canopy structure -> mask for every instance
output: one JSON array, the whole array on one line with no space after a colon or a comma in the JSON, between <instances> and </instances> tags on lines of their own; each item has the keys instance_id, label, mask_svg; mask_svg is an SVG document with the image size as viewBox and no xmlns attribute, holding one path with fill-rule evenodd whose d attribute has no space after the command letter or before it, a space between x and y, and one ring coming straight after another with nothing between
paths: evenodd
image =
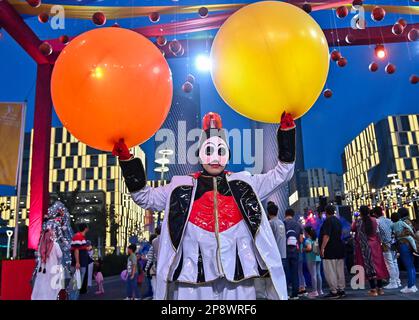
<instances>
[{"instance_id":1,"label":"canopy structure","mask_svg":"<svg viewBox=\"0 0 419 320\"><path fill-rule=\"evenodd\" d=\"M101 13L106 20L118 23L128 19L134 22L130 28L154 41L160 36L178 39L184 50L182 55L177 55L170 51L169 42L159 47L167 58L179 58L207 50L211 45L212 37L202 36L203 31L217 30L231 14L249 3L212 3L204 4L200 1L187 0L188 5L179 5L179 2L164 1L168 5L152 6L114 6L94 5L106 3L93 0L46 0L42 3L36 0L1 0L0 5L0 27L7 31L38 65L36 92L31 180L29 242L29 248L36 250L42 223L42 218L47 211L48 197L49 156L52 104L50 90L50 79L54 64L65 44L56 36L58 31L53 33L52 37L39 37L28 21L40 15L55 16L51 13L58 8L64 9L66 20L83 22L83 27L98 28L91 20L95 13ZM371 45L415 41L417 37L413 40L408 35L411 30L419 30L419 6L397 5L388 4L388 0L383 0L383 4L362 4L362 11L368 17L377 5L385 10L386 14L394 15L395 22L405 16L412 20L418 18L417 22L409 23L401 34L393 33L393 24L373 23L369 20L366 28L337 27L336 21L329 21L321 25L330 47ZM350 12L354 2L346 0L324 0L320 2L314 2L299 0L289 0L288 2L301 7L309 8L315 18L319 12L329 12L336 18L334 11L345 6ZM52 46L52 52L46 53L39 48L45 42ZM153 15L160 17L175 17L159 24L159 19L147 19ZM69 41L79 33L78 32L67 34Z\"/></svg>"}]
</instances>

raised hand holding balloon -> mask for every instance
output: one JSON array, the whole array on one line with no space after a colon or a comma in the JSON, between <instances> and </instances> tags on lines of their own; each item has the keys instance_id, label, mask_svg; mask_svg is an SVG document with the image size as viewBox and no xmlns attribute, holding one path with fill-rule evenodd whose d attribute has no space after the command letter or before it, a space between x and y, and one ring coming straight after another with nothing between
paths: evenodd
<instances>
[{"instance_id":1,"label":"raised hand holding balloon","mask_svg":"<svg viewBox=\"0 0 419 320\"><path fill-rule=\"evenodd\" d=\"M80 141L96 149L107 151L112 151L115 144L122 140L129 147L137 145L146 141L160 128L166 117L170 108L172 97L172 81L171 72L167 63L157 47L150 40L135 32L127 29L110 27L88 31L75 38L64 48L56 62L51 81L52 98L56 112L63 125Z\"/></svg>"},{"instance_id":2,"label":"raised hand holding balloon","mask_svg":"<svg viewBox=\"0 0 419 320\"><path fill-rule=\"evenodd\" d=\"M128 160L132 158L133 156L129 151L129 150L124 141L124 139L120 139L114 146L112 151L112 155L116 156L121 160Z\"/></svg>"}]
</instances>

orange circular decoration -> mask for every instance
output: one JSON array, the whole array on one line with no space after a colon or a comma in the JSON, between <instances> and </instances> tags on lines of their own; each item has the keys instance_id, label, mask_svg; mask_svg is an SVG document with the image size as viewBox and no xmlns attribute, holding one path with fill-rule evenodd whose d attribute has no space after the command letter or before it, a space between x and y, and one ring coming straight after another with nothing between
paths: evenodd
<instances>
[{"instance_id":1,"label":"orange circular decoration","mask_svg":"<svg viewBox=\"0 0 419 320\"><path fill-rule=\"evenodd\" d=\"M145 142L160 128L168 113L171 105L173 88L171 72L167 63L160 51L153 43L143 36L133 31L121 28L107 27L86 32L73 39L63 50L56 61L51 81L51 93L56 112L63 125L78 139L89 146L100 150L109 151L113 149L114 143L123 137L128 148Z\"/></svg>"}]
</instances>

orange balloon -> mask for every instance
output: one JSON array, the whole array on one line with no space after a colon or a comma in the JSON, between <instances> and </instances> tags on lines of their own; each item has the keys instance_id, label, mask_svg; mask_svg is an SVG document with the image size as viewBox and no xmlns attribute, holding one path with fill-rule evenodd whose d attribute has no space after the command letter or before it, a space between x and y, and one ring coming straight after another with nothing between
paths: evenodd
<instances>
[{"instance_id":1,"label":"orange balloon","mask_svg":"<svg viewBox=\"0 0 419 320\"><path fill-rule=\"evenodd\" d=\"M74 39L65 47L56 61L51 80L51 88L52 98L56 112L63 125L78 139L89 146L100 150L111 151L115 142L123 138L128 147L137 145L149 139L162 125L169 111L173 92L171 71L165 59L158 48L144 36L127 29L110 27L92 30L82 34Z\"/></svg>"}]
</instances>

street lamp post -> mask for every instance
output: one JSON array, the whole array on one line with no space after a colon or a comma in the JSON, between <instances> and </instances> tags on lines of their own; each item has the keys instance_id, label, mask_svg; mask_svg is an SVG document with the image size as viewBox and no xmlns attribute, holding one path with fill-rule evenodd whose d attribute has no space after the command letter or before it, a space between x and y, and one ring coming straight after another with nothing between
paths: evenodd
<instances>
[{"instance_id":1,"label":"street lamp post","mask_svg":"<svg viewBox=\"0 0 419 320\"><path fill-rule=\"evenodd\" d=\"M162 185L164 181L164 174L169 171L169 167L167 166L170 162L169 158L168 157L174 154L174 151L166 148L166 149L159 150L158 153L162 156L154 161L161 166L155 168L154 171L160 173L160 179ZM160 223L161 219L161 213L159 210L158 215L158 223Z\"/></svg>"},{"instance_id":2,"label":"street lamp post","mask_svg":"<svg viewBox=\"0 0 419 320\"><path fill-rule=\"evenodd\" d=\"M403 190L403 186L399 184L402 181L396 177L399 176L395 173L392 173L387 175L391 182L392 183L390 188L391 192L391 197L395 199L395 204L399 207L401 207L403 205L402 196Z\"/></svg>"},{"instance_id":3,"label":"street lamp post","mask_svg":"<svg viewBox=\"0 0 419 320\"><path fill-rule=\"evenodd\" d=\"M8 230L7 229L6 234L8 238L7 243L7 259L10 259L10 250L11 242L11 238L14 232L12 231L14 230Z\"/></svg>"}]
</instances>

